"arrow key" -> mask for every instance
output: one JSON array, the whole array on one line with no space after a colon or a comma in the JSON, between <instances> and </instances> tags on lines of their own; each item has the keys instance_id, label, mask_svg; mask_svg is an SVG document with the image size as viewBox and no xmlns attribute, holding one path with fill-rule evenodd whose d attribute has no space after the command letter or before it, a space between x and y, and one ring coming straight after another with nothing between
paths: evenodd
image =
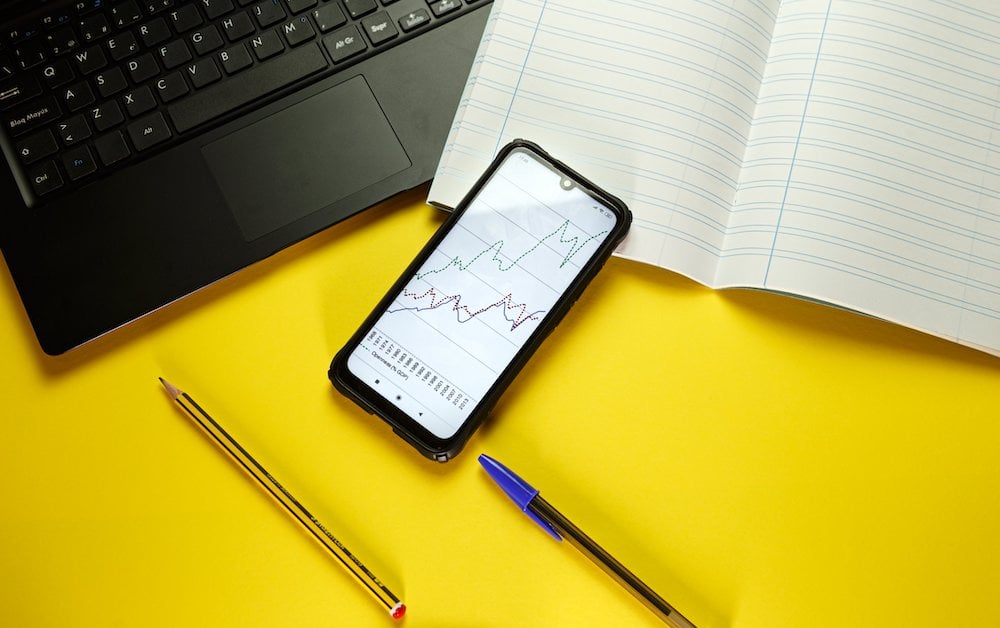
<instances>
[{"instance_id":1,"label":"arrow key","mask_svg":"<svg viewBox=\"0 0 1000 628\"><path fill-rule=\"evenodd\" d=\"M44 130L40 132L30 136L17 143L16 150L18 156L24 165L28 165L34 163L40 159L55 153L58 148L55 138L50 130Z\"/></svg>"}]
</instances>

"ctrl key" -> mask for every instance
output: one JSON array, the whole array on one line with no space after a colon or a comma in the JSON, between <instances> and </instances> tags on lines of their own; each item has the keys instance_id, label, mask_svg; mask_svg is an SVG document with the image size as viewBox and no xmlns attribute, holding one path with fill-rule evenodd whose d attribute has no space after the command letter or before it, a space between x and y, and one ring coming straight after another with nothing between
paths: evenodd
<instances>
[{"instance_id":1,"label":"ctrl key","mask_svg":"<svg viewBox=\"0 0 1000 628\"><path fill-rule=\"evenodd\" d=\"M42 163L28 171L28 178L35 192L39 196L43 196L54 191L63 185L63 181L55 162L50 160Z\"/></svg>"}]
</instances>

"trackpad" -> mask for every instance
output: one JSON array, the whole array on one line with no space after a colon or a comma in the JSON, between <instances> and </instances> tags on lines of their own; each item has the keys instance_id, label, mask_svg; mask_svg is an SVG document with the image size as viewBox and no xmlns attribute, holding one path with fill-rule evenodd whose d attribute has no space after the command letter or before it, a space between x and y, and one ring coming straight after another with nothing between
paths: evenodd
<instances>
[{"instance_id":1,"label":"trackpad","mask_svg":"<svg viewBox=\"0 0 1000 628\"><path fill-rule=\"evenodd\" d=\"M358 76L298 103L203 147L203 154L246 239L253 240L344 198L410 166L410 161L365 80Z\"/></svg>"}]
</instances>

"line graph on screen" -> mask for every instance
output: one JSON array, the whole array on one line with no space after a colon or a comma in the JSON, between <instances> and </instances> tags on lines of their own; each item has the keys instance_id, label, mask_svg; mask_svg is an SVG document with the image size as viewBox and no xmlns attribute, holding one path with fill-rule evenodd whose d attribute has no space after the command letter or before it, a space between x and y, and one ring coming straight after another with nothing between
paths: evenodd
<instances>
[{"instance_id":1,"label":"line graph on screen","mask_svg":"<svg viewBox=\"0 0 1000 628\"><path fill-rule=\"evenodd\" d=\"M532 226L543 235L535 235L524 225L508 225L505 237L489 237L489 232L460 224L453 230L448 239L412 278L388 310L386 314L408 313L427 316L437 312L449 312L449 317L427 322L446 328L449 323L463 325L478 320L498 332L516 333L520 329L541 320L563 287L557 279L560 272L576 274L575 258L606 236L607 230L587 234L567 218L554 225L552 220L544 230Z\"/></svg>"},{"instance_id":2,"label":"line graph on screen","mask_svg":"<svg viewBox=\"0 0 1000 628\"><path fill-rule=\"evenodd\" d=\"M350 367L384 397L440 437L450 436L520 356L534 347L555 318L568 307L567 289L583 289L577 281L584 272L592 273L596 255L619 223L615 212L550 167L520 153L506 160L450 222L396 287L370 329L374 342L361 344L351 357Z\"/></svg>"},{"instance_id":3,"label":"line graph on screen","mask_svg":"<svg viewBox=\"0 0 1000 628\"><path fill-rule=\"evenodd\" d=\"M566 249L559 264L559 269L571 261L583 248L592 241L601 238L609 232L605 230L584 238L581 236L569 236L567 233L572 223L567 219L557 228L547 235L541 238L532 246L516 257L510 259L502 254L506 241L501 238L470 258L468 262L464 261L461 256L455 256L444 266L417 273L414 279L421 279L425 277L444 272L452 268L460 270L466 270L480 259L492 252L489 261L495 263L498 271L503 272L510 270L524 259L554 238L558 237L557 243L561 245L569 245Z\"/></svg>"},{"instance_id":4,"label":"line graph on screen","mask_svg":"<svg viewBox=\"0 0 1000 628\"><path fill-rule=\"evenodd\" d=\"M463 304L463 294L447 295L439 294L435 288L431 287L421 294L404 289L402 296L412 298L416 304L410 307L400 307L388 310L389 314L401 311L413 311L418 312L437 309L446 306L456 315L456 321L461 324L467 323L482 314L496 310L510 323L510 332L514 330L527 321L537 321L545 310L530 311L527 305L523 303L516 303L511 293L505 294L501 299L481 307L471 307Z\"/></svg>"}]
</instances>

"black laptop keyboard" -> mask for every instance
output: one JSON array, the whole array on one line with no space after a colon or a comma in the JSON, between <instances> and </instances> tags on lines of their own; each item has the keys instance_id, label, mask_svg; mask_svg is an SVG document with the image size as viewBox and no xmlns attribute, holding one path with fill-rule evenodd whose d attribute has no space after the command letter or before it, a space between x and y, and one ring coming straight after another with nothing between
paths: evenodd
<instances>
[{"instance_id":1,"label":"black laptop keyboard","mask_svg":"<svg viewBox=\"0 0 1000 628\"><path fill-rule=\"evenodd\" d=\"M17 163L13 164L39 200L74 188L98 176L150 155L250 104L268 102L266 97L287 88L324 77L490 1L486 0L120 0L86 0L67 3L45 2L42 11L4 26L0 34L0 119Z\"/></svg>"}]
</instances>

